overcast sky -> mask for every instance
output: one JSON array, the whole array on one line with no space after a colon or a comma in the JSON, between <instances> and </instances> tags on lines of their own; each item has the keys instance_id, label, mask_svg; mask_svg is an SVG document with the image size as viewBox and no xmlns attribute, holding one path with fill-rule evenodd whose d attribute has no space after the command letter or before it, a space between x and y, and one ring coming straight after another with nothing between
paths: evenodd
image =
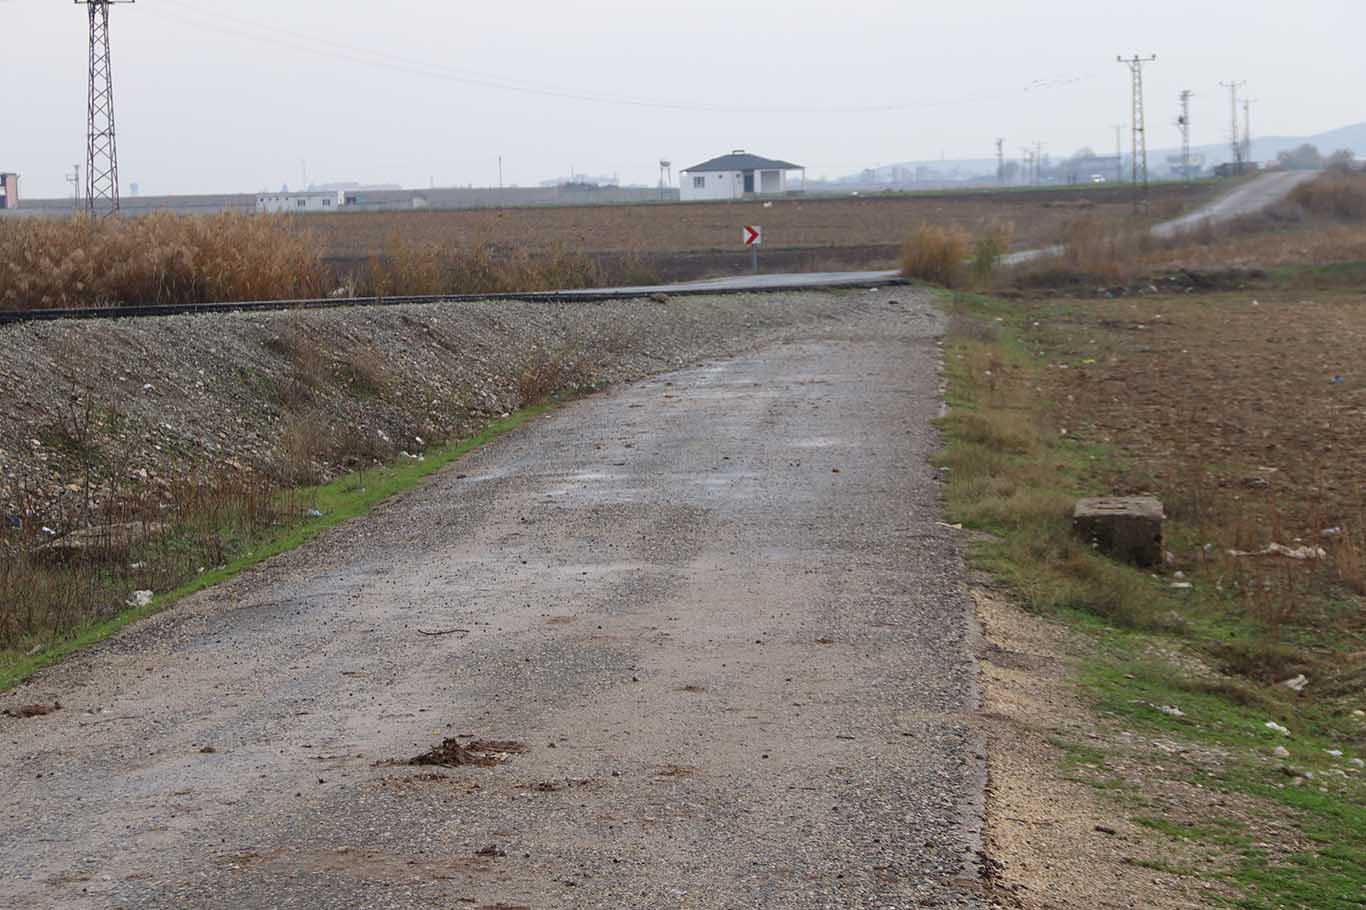
<instances>
[{"instance_id":1,"label":"overcast sky","mask_svg":"<svg viewBox=\"0 0 1366 910\"><path fill-rule=\"evenodd\" d=\"M1259 134L1310 134L1366 120L1365 2L1361 0L1149 0L1125 5L1102 0L931 2L907 0L684 0L514 0L450 3L413 0L234 0L142 0L112 10L119 146L123 189L136 180L144 194L242 191L299 185L305 160L309 180L424 185L496 185L501 153L506 183L527 185L570 172L617 175L625 182L655 183L661 156L681 168L737 148L806 165L812 178L917 158L989 157L999 135L1012 155L1036 140L1057 157L1085 145L1113 149L1113 125L1129 120L1129 76L1116 54L1158 54L1148 71L1149 133L1153 147L1176 145L1177 94L1192 88L1195 145L1226 139L1229 100L1220 80L1245 80L1254 99L1253 127ZM70 191L63 177L84 155L87 26L84 10L66 0L0 0L0 170L19 171L27 196L60 196Z\"/></svg>"}]
</instances>

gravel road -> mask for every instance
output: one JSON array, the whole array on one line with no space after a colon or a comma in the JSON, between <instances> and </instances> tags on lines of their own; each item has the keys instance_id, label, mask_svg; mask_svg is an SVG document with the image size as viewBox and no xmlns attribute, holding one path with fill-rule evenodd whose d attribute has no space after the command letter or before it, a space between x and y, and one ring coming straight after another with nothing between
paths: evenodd
<instances>
[{"instance_id":1,"label":"gravel road","mask_svg":"<svg viewBox=\"0 0 1366 910\"><path fill-rule=\"evenodd\" d=\"M930 421L940 412L938 314L926 298L899 288L740 356L661 376L571 404L482 449L374 513L46 672L0 705L60 700L62 710L26 721L0 716L0 760L6 783L0 814L0 907L48 908L863 908L978 907L983 753L978 731L972 621L953 532L941 525ZM475 749L490 765L412 767L404 762L449 738L474 739L511 741Z\"/></svg>"}]
</instances>

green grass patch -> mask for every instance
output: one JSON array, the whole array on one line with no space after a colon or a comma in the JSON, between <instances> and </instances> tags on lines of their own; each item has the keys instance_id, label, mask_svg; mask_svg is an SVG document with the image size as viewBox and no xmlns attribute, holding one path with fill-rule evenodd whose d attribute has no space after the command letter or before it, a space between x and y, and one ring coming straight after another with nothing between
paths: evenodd
<instances>
[{"instance_id":1,"label":"green grass patch","mask_svg":"<svg viewBox=\"0 0 1366 910\"><path fill-rule=\"evenodd\" d=\"M492 422L476 435L427 452L424 460L406 459L362 472L349 474L322 485L302 488L292 492L302 501L309 502L321 516L306 518L253 540L238 539L232 548L235 555L223 565L207 569L177 588L157 595L146 607L126 609L107 619L86 624L34 655L19 651L0 651L0 693L16 686L34 673L111 636L127 626L165 610L186 597L230 579L265 560L297 548L338 525L365 514L390 497L411 488L450 463L560 404L556 401L549 401L519 410L507 417Z\"/></svg>"}]
</instances>

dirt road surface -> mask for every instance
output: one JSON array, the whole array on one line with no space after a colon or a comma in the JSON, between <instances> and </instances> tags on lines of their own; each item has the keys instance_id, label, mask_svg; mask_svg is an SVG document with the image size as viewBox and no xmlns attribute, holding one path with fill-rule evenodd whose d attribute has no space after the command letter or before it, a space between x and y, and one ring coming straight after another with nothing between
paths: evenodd
<instances>
[{"instance_id":1,"label":"dirt road surface","mask_svg":"<svg viewBox=\"0 0 1366 910\"><path fill-rule=\"evenodd\" d=\"M931 420L940 410L936 313L927 301L900 289L877 292L885 305L796 331L747 353L576 402L487 447L378 511L44 673L0 705L60 701L61 711L24 720L1 716L0 906L28 908L890 908L979 906L982 747L974 722L973 627L952 532L939 524ZM486 765L413 767L404 762L454 737Z\"/></svg>"},{"instance_id":2,"label":"dirt road surface","mask_svg":"<svg viewBox=\"0 0 1366 910\"><path fill-rule=\"evenodd\" d=\"M1264 174L1251 179L1234 190L1186 215L1154 227L1152 233L1158 237L1169 237L1198 228L1205 223L1218 223L1257 213L1284 200L1299 184L1320 175L1318 171L1284 171Z\"/></svg>"}]
</instances>

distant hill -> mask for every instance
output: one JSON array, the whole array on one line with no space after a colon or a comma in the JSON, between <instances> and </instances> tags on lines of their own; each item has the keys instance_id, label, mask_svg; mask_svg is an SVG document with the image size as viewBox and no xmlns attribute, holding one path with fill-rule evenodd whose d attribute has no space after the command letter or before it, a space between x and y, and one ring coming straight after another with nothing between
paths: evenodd
<instances>
[{"instance_id":1,"label":"distant hill","mask_svg":"<svg viewBox=\"0 0 1366 910\"><path fill-rule=\"evenodd\" d=\"M1280 152L1291 150L1305 143L1313 144L1325 155L1340 149L1349 149L1359 156L1366 157L1366 123L1359 123L1309 136L1254 136L1252 158L1259 161L1274 160ZM881 166L873 170L884 180L897 171L913 173L922 168L930 169L939 175L965 178L995 175L997 162L992 158L971 158L967 159L934 159L904 162ZM1192 153L1204 154L1207 167L1230 161L1233 157L1230 145L1225 142L1192 147ZM1161 168L1169 155L1179 155L1179 147L1150 148L1149 157L1153 168ZM866 172L833 179L830 183L857 184L866 182ZM1054 161L1060 160L1055 154Z\"/></svg>"}]
</instances>

